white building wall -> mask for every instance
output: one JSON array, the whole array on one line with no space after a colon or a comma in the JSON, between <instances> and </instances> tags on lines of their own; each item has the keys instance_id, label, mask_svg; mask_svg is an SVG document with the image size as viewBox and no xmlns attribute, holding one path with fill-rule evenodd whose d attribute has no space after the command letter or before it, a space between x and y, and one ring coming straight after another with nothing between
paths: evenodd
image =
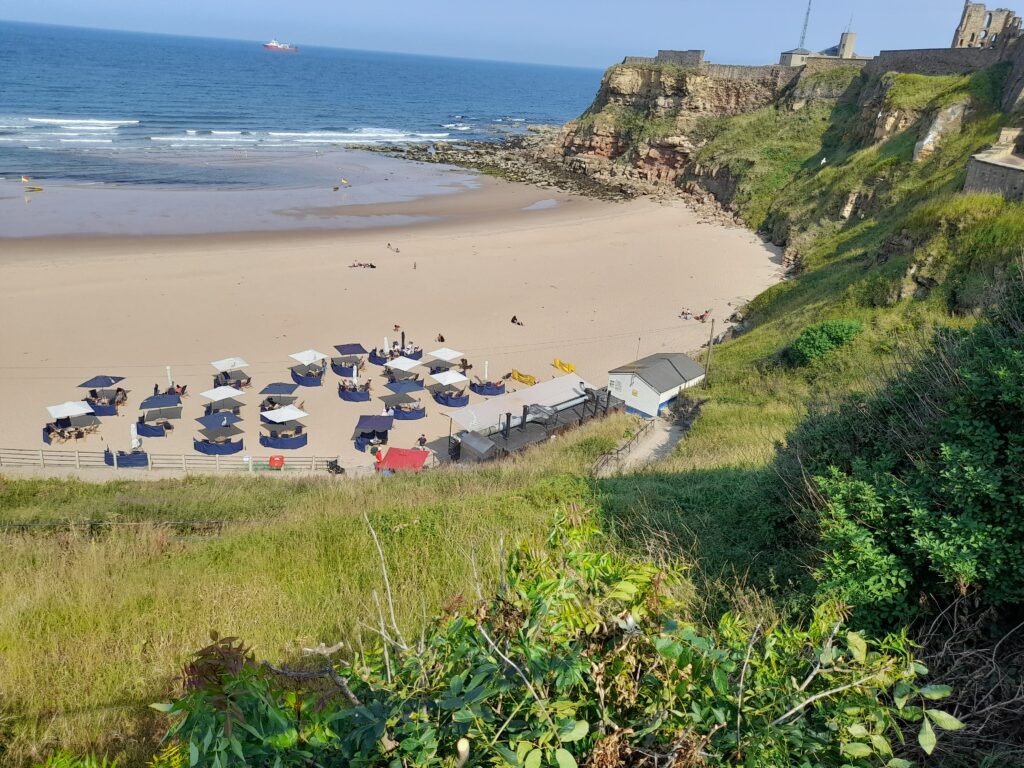
<instances>
[{"instance_id":1,"label":"white building wall","mask_svg":"<svg viewBox=\"0 0 1024 768\"><path fill-rule=\"evenodd\" d=\"M634 374L609 374L609 389L612 394L625 402L627 407L651 416L657 415L660 402L660 394Z\"/></svg>"}]
</instances>

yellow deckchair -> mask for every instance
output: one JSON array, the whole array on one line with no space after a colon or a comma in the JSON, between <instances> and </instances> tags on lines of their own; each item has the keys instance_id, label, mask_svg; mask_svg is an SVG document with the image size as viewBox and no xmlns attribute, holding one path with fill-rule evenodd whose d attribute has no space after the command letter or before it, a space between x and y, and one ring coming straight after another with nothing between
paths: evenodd
<instances>
[{"instance_id":1,"label":"yellow deckchair","mask_svg":"<svg viewBox=\"0 0 1024 768\"><path fill-rule=\"evenodd\" d=\"M537 384L537 379L531 375L522 373L515 369L513 369L511 373L512 378L519 382L529 386L533 386Z\"/></svg>"},{"instance_id":2,"label":"yellow deckchair","mask_svg":"<svg viewBox=\"0 0 1024 768\"><path fill-rule=\"evenodd\" d=\"M566 373L574 373L577 367L573 364L565 362L556 357L554 360L553 365L556 368Z\"/></svg>"}]
</instances>

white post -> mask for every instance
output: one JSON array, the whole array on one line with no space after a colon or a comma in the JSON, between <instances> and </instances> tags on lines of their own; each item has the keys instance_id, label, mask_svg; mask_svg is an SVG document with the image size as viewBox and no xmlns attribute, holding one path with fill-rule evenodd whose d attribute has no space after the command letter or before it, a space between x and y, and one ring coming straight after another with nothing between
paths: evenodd
<instances>
[{"instance_id":1,"label":"white post","mask_svg":"<svg viewBox=\"0 0 1024 768\"><path fill-rule=\"evenodd\" d=\"M80 457L80 453L78 449L76 449L75 453L76 469L80 469L81 467Z\"/></svg>"},{"instance_id":2,"label":"white post","mask_svg":"<svg viewBox=\"0 0 1024 768\"><path fill-rule=\"evenodd\" d=\"M248 464L248 472L251 473L253 472L253 465L254 463L252 457L249 457Z\"/></svg>"},{"instance_id":3,"label":"white post","mask_svg":"<svg viewBox=\"0 0 1024 768\"><path fill-rule=\"evenodd\" d=\"M147 458L147 467L148 471L153 469L152 460L152 455L148 450L146 454Z\"/></svg>"},{"instance_id":4,"label":"white post","mask_svg":"<svg viewBox=\"0 0 1024 768\"><path fill-rule=\"evenodd\" d=\"M389 341L388 337L386 336L385 335L383 342L384 340L384 351L385 355L384 356L386 357L389 350L390 350Z\"/></svg>"},{"instance_id":5,"label":"white post","mask_svg":"<svg viewBox=\"0 0 1024 768\"><path fill-rule=\"evenodd\" d=\"M353 367L353 374L352 379L353 385L358 386L358 362Z\"/></svg>"},{"instance_id":6,"label":"white post","mask_svg":"<svg viewBox=\"0 0 1024 768\"><path fill-rule=\"evenodd\" d=\"M116 451L112 449L111 451L113 459L113 466L116 470L118 467L118 455Z\"/></svg>"},{"instance_id":7,"label":"white post","mask_svg":"<svg viewBox=\"0 0 1024 768\"><path fill-rule=\"evenodd\" d=\"M39 459L40 467L45 467L45 455L43 449L39 449Z\"/></svg>"},{"instance_id":8,"label":"white post","mask_svg":"<svg viewBox=\"0 0 1024 768\"><path fill-rule=\"evenodd\" d=\"M218 454L216 455L215 456L215 465L216 471L220 472L220 455Z\"/></svg>"},{"instance_id":9,"label":"white post","mask_svg":"<svg viewBox=\"0 0 1024 768\"><path fill-rule=\"evenodd\" d=\"M181 457L182 469L183 472L187 472L187 466L186 455L182 453Z\"/></svg>"},{"instance_id":10,"label":"white post","mask_svg":"<svg viewBox=\"0 0 1024 768\"><path fill-rule=\"evenodd\" d=\"M484 375L483 379L485 383L489 381L488 373L489 371L489 361L485 361L484 366Z\"/></svg>"},{"instance_id":11,"label":"white post","mask_svg":"<svg viewBox=\"0 0 1024 768\"><path fill-rule=\"evenodd\" d=\"M172 385L172 379L171 366L166 366L166 372L168 385L169 389Z\"/></svg>"}]
</instances>

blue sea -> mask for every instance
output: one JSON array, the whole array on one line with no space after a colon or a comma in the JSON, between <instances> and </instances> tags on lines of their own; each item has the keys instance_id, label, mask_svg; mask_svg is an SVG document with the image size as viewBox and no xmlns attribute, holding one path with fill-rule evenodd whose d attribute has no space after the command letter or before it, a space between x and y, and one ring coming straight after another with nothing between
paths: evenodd
<instances>
[{"instance_id":1,"label":"blue sea","mask_svg":"<svg viewBox=\"0 0 1024 768\"><path fill-rule=\"evenodd\" d=\"M256 188L282 182L272 163L226 162L225 158L257 158L365 144L499 139L532 123L562 123L579 115L591 102L602 72L593 70L309 47L290 40L301 49L295 54L266 51L260 41L244 42L0 22L0 177L27 175L35 181Z\"/></svg>"}]
</instances>

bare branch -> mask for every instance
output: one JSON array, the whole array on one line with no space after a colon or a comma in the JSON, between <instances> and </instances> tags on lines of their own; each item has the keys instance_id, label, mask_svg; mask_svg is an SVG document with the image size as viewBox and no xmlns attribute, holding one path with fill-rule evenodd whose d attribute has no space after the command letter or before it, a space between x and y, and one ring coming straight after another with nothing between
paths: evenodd
<instances>
[{"instance_id":1,"label":"bare branch","mask_svg":"<svg viewBox=\"0 0 1024 768\"><path fill-rule=\"evenodd\" d=\"M366 512L364 511L363 516L373 539L379 556L391 622L393 628L396 636L404 647L408 648L398 626L396 620L392 593L386 561L377 533L372 525Z\"/></svg>"},{"instance_id":2,"label":"bare branch","mask_svg":"<svg viewBox=\"0 0 1024 768\"><path fill-rule=\"evenodd\" d=\"M744 687L745 681L745 675L748 668L752 650L762 627L762 623L758 622L751 636L746 652L744 663L741 671L737 704L736 733L736 749L738 754L740 751L740 734L742 713L742 709L745 691Z\"/></svg>"}]
</instances>

